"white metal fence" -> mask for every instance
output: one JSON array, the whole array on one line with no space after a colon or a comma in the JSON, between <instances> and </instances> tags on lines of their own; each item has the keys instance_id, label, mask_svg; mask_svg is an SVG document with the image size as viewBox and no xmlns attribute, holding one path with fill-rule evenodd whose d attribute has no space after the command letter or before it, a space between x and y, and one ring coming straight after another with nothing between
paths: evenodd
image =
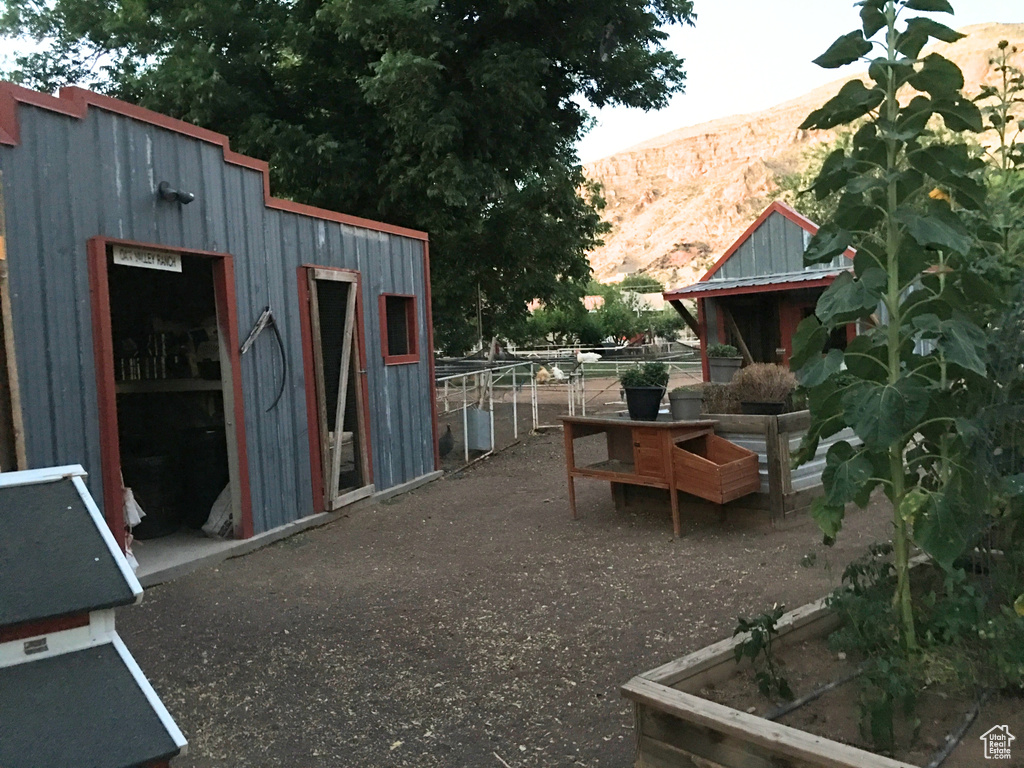
<instances>
[{"instance_id":1,"label":"white metal fence","mask_svg":"<svg viewBox=\"0 0 1024 768\"><path fill-rule=\"evenodd\" d=\"M589 410L621 410L624 406L620 398L619 376L637 362L608 360L591 363L549 359L545 365L538 361L487 364L482 361L464 361L460 364L477 366L467 370L446 372L457 364L438 365L440 374L436 379L438 413L443 440L447 428L451 427L453 447L441 461L447 470L452 470L506 448L519 440L520 434L559 426L557 416L564 414L586 416ZM664 361L670 372L670 385L687 382L700 375L700 361Z\"/></svg>"}]
</instances>

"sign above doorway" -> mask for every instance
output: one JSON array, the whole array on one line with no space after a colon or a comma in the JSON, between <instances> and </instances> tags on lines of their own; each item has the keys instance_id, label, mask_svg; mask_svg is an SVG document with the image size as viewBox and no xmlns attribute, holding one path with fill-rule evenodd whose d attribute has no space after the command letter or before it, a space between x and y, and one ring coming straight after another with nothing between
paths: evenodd
<instances>
[{"instance_id":1,"label":"sign above doorway","mask_svg":"<svg viewBox=\"0 0 1024 768\"><path fill-rule=\"evenodd\" d=\"M117 245L113 246L113 263L117 265L146 268L180 273L182 269L182 263L180 254Z\"/></svg>"}]
</instances>

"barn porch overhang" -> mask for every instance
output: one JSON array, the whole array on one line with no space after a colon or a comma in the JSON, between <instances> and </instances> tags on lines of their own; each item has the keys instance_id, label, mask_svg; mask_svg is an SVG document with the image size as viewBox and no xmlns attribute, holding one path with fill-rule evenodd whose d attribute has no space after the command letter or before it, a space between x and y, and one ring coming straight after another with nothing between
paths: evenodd
<instances>
[{"instance_id":1,"label":"barn porch overhang","mask_svg":"<svg viewBox=\"0 0 1024 768\"><path fill-rule=\"evenodd\" d=\"M776 292L829 286L842 271L834 269L824 270L819 269L790 273L703 281L665 293L664 297L666 301L673 302L685 299L699 299L766 292Z\"/></svg>"}]
</instances>

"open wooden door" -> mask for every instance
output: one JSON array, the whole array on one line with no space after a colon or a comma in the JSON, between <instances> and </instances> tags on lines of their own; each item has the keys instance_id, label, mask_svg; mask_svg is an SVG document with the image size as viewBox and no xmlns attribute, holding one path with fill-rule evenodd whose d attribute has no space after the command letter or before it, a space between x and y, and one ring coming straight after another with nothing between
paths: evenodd
<instances>
[{"instance_id":1,"label":"open wooden door","mask_svg":"<svg viewBox=\"0 0 1024 768\"><path fill-rule=\"evenodd\" d=\"M365 346L362 341L359 272L310 266L307 271L309 320L317 404L317 422L324 509L330 511L370 495L374 492L369 456L366 393Z\"/></svg>"}]
</instances>

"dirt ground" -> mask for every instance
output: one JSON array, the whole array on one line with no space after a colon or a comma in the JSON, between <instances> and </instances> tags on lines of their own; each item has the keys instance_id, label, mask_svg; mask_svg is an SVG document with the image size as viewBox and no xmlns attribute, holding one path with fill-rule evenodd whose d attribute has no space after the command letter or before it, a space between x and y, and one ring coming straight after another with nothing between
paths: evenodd
<instances>
[{"instance_id":1,"label":"dirt ground","mask_svg":"<svg viewBox=\"0 0 1024 768\"><path fill-rule=\"evenodd\" d=\"M603 766L625 768L633 763L632 707L618 695L618 686L633 676L731 634L737 615L757 615L777 600L792 608L820 596L836 582L844 564L888 532L884 508L851 513L836 547L826 550L809 518L778 531L759 518L686 520L682 538L673 540L667 506L614 510L607 483L577 481L578 521L569 518L561 432L533 436L502 453L389 502L354 510L334 523L147 591L143 604L118 611L118 629L190 742L189 754L173 762L176 768L281 767L296 768ZM803 569L799 560L813 550L830 568Z\"/></svg>"}]
</instances>

